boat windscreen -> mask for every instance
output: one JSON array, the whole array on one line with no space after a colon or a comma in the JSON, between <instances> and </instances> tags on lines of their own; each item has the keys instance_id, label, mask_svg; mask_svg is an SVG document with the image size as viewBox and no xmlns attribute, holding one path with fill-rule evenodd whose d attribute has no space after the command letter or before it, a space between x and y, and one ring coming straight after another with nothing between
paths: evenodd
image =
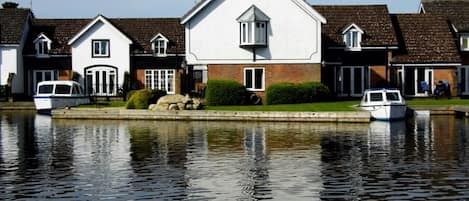
<instances>
[{"instance_id":1,"label":"boat windscreen","mask_svg":"<svg viewBox=\"0 0 469 201\"><path fill-rule=\"evenodd\" d=\"M56 85L55 94L70 94L71 90L71 86L67 85Z\"/></svg>"},{"instance_id":2,"label":"boat windscreen","mask_svg":"<svg viewBox=\"0 0 469 201\"><path fill-rule=\"evenodd\" d=\"M41 85L40 87L39 85L38 94L51 94L53 91L53 85Z\"/></svg>"},{"instance_id":3,"label":"boat windscreen","mask_svg":"<svg viewBox=\"0 0 469 201\"><path fill-rule=\"evenodd\" d=\"M373 102L379 102L383 101L383 97L381 92L377 93L370 93L370 101Z\"/></svg>"},{"instance_id":4,"label":"boat windscreen","mask_svg":"<svg viewBox=\"0 0 469 201\"><path fill-rule=\"evenodd\" d=\"M387 92L386 95L386 99L389 101L400 101L399 96L397 92Z\"/></svg>"}]
</instances>

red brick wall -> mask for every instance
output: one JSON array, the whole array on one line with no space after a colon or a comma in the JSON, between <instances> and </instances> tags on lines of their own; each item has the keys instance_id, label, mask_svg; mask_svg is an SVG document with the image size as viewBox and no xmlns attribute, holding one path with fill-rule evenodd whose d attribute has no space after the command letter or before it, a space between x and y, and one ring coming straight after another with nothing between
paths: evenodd
<instances>
[{"instance_id":1,"label":"red brick wall","mask_svg":"<svg viewBox=\"0 0 469 201\"><path fill-rule=\"evenodd\" d=\"M72 70L59 70L58 80L71 80L72 78Z\"/></svg>"},{"instance_id":2,"label":"red brick wall","mask_svg":"<svg viewBox=\"0 0 469 201\"><path fill-rule=\"evenodd\" d=\"M233 80L237 81L242 84L244 83L244 68L251 67L261 67L265 68L265 91L272 83L287 82L297 83L313 81L321 82L321 64L258 64L254 65L248 64L213 64L208 66L208 80L224 79ZM257 92L255 93L265 98L265 92Z\"/></svg>"},{"instance_id":3,"label":"red brick wall","mask_svg":"<svg viewBox=\"0 0 469 201\"><path fill-rule=\"evenodd\" d=\"M450 68L441 69L443 68L435 68L434 71L434 84L437 84L439 80L448 80L451 88L451 94L452 96L456 96L457 94L457 77L456 72L457 74L457 68L453 67L448 67Z\"/></svg>"},{"instance_id":4,"label":"red brick wall","mask_svg":"<svg viewBox=\"0 0 469 201\"><path fill-rule=\"evenodd\" d=\"M386 66L370 66L370 88L379 87L385 87L386 81Z\"/></svg>"}]
</instances>

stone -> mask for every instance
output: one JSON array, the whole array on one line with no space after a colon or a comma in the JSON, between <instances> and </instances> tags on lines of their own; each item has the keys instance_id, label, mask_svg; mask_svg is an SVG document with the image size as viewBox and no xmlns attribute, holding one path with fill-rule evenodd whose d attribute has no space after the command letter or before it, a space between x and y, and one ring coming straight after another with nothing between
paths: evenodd
<instances>
[{"instance_id":1,"label":"stone","mask_svg":"<svg viewBox=\"0 0 469 201\"><path fill-rule=\"evenodd\" d=\"M165 111L172 110L170 111L179 110L196 110L201 109L202 105L202 103L200 99L196 98L192 98L188 95L185 96L177 94L178 95L167 95L160 98L157 102L157 104L150 105L148 109L155 111Z\"/></svg>"}]
</instances>

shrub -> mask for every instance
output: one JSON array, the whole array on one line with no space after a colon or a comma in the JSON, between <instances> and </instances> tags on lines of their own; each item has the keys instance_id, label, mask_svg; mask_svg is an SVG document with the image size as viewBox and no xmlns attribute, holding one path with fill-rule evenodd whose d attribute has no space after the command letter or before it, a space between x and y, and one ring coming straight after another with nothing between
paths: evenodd
<instances>
[{"instance_id":1,"label":"shrub","mask_svg":"<svg viewBox=\"0 0 469 201\"><path fill-rule=\"evenodd\" d=\"M147 89L140 89L142 90L137 90L132 92L130 97L127 102L126 107L126 109L147 109L150 104L155 104L157 100L161 97L166 95L166 91Z\"/></svg>"},{"instance_id":2,"label":"shrub","mask_svg":"<svg viewBox=\"0 0 469 201\"><path fill-rule=\"evenodd\" d=\"M326 86L321 83L315 82L308 82L304 83L297 84L291 83L278 83L270 85L266 92L267 104L271 105L274 104L284 104L305 103L309 102L327 100L330 96L329 90Z\"/></svg>"},{"instance_id":3,"label":"shrub","mask_svg":"<svg viewBox=\"0 0 469 201\"><path fill-rule=\"evenodd\" d=\"M209 80L207 83L206 93L205 96L207 105L213 105L211 106L220 105L240 105L244 104L247 94L245 87L241 84L235 81L229 80Z\"/></svg>"}]
</instances>

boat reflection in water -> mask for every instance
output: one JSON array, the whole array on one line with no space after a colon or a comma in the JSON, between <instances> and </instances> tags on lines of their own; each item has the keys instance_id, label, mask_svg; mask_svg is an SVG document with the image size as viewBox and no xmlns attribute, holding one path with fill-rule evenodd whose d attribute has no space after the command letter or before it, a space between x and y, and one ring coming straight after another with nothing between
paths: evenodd
<instances>
[{"instance_id":1,"label":"boat reflection in water","mask_svg":"<svg viewBox=\"0 0 469 201\"><path fill-rule=\"evenodd\" d=\"M385 122L373 122L369 124L260 123L234 122L189 122L52 120L47 116L36 116L32 114L0 113L0 184L3 188L0 194L0 200L22 199L27 200L50 199L88 200L107 199L127 200L140 199L197 199L250 200L254 199L297 200L351 200L366 199L377 200L386 199L409 200L434 198L443 199L465 199L469 192L468 138L465 132L469 125L467 120L444 117L418 118L407 121Z\"/></svg>"}]
</instances>

